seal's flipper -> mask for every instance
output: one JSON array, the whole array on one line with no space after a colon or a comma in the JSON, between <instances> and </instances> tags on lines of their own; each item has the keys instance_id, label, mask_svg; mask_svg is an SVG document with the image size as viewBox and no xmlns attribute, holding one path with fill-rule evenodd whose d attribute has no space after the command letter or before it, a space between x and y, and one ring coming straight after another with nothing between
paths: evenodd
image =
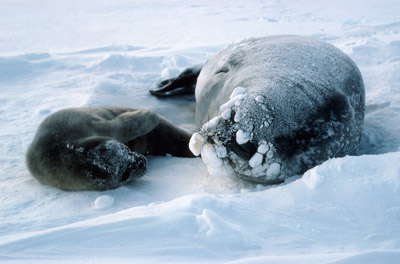
<instances>
[{"instance_id":1,"label":"seal's flipper","mask_svg":"<svg viewBox=\"0 0 400 264\"><path fill-rule=\"evenodd\" d=\"M119 142L126 143L136 138L147 134L155 128L159 123L159 116L155 113L151 111L143 109L125 108L120 108L122 109L118 112L114 110L113 113L114 114L113 119L107 120L108 119L103 119L92 122L92 124L96 131L101 131L105 135L112 137L119 141Z\"/></svg>"},{"instance_id":2,"label":"seal's flipper","mask_svg":"<svg viewBox=\"0 0 400 264\"><path fill-rule=\"evenodd\" d=\"M191 133L189 133L182 129L174 125L166 119L160 116L160 121L158 126L146 135L147 141L153 143L147 145L147 150L149 155L164 155L169 154L173 156L180 157L187 157L191 158L195 157L192 153L189 148L189 142L191 137ZM129 148L131 146L128 144Z\"/></svg>"},{"instance_id":3,"label":"seal's flipper","mask_svg":"<svg viewBox=\"0 0 400 264\"><path fill-rule=\"evenodd\" d=\"M179 75L177 77L161 81L161 82L157 84L158 90L150 90L150 93L155 96L162 97L177 95L190 94L194 94L197 78L199 75L203 65L198 65L193 67L192 67L185 70Z\"/></svg>"}]
</instances>

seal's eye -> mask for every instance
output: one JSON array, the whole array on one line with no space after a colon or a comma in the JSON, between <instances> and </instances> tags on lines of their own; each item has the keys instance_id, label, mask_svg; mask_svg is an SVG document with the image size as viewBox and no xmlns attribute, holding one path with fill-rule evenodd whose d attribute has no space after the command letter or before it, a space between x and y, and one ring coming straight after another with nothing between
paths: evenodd
<instances>
[{"instance_id":1,"label":"seal's eye","mask_svg":"<svg viewBox=\"0 0 400 264\"><path fill-rule=\"evenodd\" d=\"M229 68L225 66L222 67L215 72L215 76L216 75L220 73L228 73L229 72Z\"/></svg>"},{"instance_id":2,"label":"seal's eye","mask_svg":"<svg viewBox=\"0 0 400 264\"><path fill-rule=\"evenodd\" d=\"M240 145L237 143L235 138L232 138L234 139L227 143L227 149L232 151L236 154L241 158L245 160L249 160L255 153L257 150L256 145L250 142Z\"/></svg>"}]
</instances>

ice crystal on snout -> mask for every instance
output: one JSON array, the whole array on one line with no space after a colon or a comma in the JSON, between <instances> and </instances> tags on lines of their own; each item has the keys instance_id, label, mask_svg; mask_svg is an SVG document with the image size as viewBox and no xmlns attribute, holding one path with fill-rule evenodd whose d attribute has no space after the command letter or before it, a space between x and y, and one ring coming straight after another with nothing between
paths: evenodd
<instances>
[{"instance_id":1,"label":"ice crystal on snout","mask_svg":"<svg viewBox=\"0 0 400 264\"><path fill-rule=\"evenodd\" d=\"M119 142L110 140L93 148L94 149L89 150L86 158L88 163L95 167L98 171L107 176L103 176L103 180L113 182L115 186L122 182L126 182L142 175L146 168L146 159L140 154L130 151L128 147ZM95 176L98 178L99 174Z\"/></svg>"}]
</instances>

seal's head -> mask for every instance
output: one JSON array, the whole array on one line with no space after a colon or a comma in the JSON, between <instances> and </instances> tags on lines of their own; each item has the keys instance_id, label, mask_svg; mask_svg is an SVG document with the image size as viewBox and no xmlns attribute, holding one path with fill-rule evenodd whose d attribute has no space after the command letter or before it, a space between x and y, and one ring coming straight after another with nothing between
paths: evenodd
<instances>
[{"instance_id":1,"label":"seal's head","mask_svg":"<svg viewBox=\"0 0 400 264\"><path fill-rule=\"evenodd\" d=\"M129 148L117 141L110 140L91 149L84 154L84 161L90 168L88 177L94 189L106 189L119 187L121 185L134 180L143 176L146 170L147 162L146 157L138 153L130 151Z\"/></svg>"}]
</instances>

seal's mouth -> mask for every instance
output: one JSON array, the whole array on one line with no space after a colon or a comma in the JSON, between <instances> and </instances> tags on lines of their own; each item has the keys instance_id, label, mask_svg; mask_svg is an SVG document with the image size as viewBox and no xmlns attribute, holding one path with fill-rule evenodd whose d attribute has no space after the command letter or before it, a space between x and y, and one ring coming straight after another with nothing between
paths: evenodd
<instances>
[{"instance_id":1,"label":"seal's mouth","mask_svg":"<svg viewBox=\"0 0 400 264\"><path fill-rule=\"evenodd\" d=\"M244 144L240 145L236 142L236 138L233 138L231 141L230 140L226 146L226 147L228 151L231 151L237 155L241 158L245 160L250 160L253 155L257 152L257 145L253 143L249 142L248 142Z\"/></svg>"},{"instance_id":2,"label":"seal's mouth","mask_svg":"<svg viewBox=\"0 0 400 264\"><path fill-rule=\"evenodd\" d=\"M143 176L146 170L147 165L147 161L146 157L140 154L132 152L128 153L129 157L128 161L128 165L124 172L123 172L121 177L119 181L121 182L119 183L125 183L141 177Z\"/></svg>"},{"instance_id":3,"label":"seal's mouth","mask_svg":"<svg viewBox=\"0 0 400 264\"><path fill-rule=\"evenodd\" d=\"M129 167L128 167L123 174L120 180L121 183L123 183L127 181L129 179L131 172L132 169Z\"/></svg>"}]
</instances>

